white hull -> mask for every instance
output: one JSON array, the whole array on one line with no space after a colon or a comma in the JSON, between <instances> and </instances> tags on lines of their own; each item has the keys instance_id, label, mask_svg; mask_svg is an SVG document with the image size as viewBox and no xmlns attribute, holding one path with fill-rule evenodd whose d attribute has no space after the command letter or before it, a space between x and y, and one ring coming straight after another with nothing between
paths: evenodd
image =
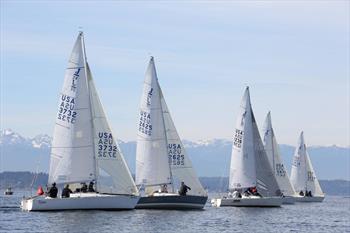
<instances>
[{"instance_id":1,"label":"white hull","mask_svg":"<svg viewBox=\"0 0 350 233\"><path fill-rule=\"evenodd\" d=\"M295 197L295 201L298 202L322 202L324 200L325 196L318 196L308 197L298 196L300 197Z\"/></svg>"},{"instance_id":2,"label":"white hull","mask_svg":"<svg viewBox=\"0 0 350 233\"><path fill-rule=\"evenodd\" d=\"M285 196L284 195L282 204L293 204L297 201L295 199L298 197L289 196Z\"/></svg>"},{"instance_id":3,"label":"white hull","mask_svg":"<svg viewBox=\"0 0 350 233\"><path fill-rule=\"evenodd\" d=\"M134 209L140 197L131 195L114 195L91 193L82 193L78 194L71 194L71 198L52 198L43 196L39 196L31 198L22 199L21 204L21 209L28 211L47 211L70 210L115 210L130 209Z\"/></svg>"},{"instance_id":4,"label":"white hull","mask_svg":"<svg viewBox=\"0 0 350 233\"><path fill-rule=\"evenodd\" d=\"M211 201L212 205L216 207L232 206L237 207L279 207L282 205L283 199L280 197L270 197L248 198L242 197L244 198L233 198L213 199Z\"/></svg>"}]
</instances>

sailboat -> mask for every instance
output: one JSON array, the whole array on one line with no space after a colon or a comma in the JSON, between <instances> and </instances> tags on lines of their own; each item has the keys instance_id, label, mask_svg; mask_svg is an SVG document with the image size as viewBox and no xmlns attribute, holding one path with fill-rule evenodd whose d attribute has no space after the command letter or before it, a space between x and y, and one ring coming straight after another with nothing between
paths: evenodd
<instances>
[{"instance_id":1,"label":"sailboat","mask_svg":"<svg viewBox=\"0 0 350 233\"><path fill-rule=\"evenodd\" d=\"M294 189L291 183L287 172L283 162L272 125L271 118L271 114L272 113L268 112L263 129L263 136L264 134L263 142L266 153L269 160L270 165L272 168L279 187L283 195L283 204L293 204L295 201L296 194Z\"/></svg>"},{"instance_id":2,"label":"sailboat","mask_svg":"<svg viewBox=\"0 0 350 233\"><path fill-rule=\"evenodd\" d=\"M301 202L321 202L324 200L325 196L321 188L312 165L309 155L308 155L304 139L304 134L301 132L296 149L294 154L291 172L291 181L293 186L295 190L299 195L297 196L296 201Z\"/></svg>"},{"instance_id":3,"label":"sailboat","mask_svg":"<svg viewBox=\"0 0 350 233\"><path fill-rule=\"evenodd\" d=\"M159 84L157 76L153 57L151 57L146 73L143 88L143 92L140 104L140 111L138 129L136 160L136 184L140 189L143 194L135 208L173 209L199 209L203 208L207 200L207 194L203 188L193 168L189 158L178 134L172 119ZM179 186L180 181L190 188L187 195L181 195L176 190Z\"/></svg>"},{"instance_id":4,"label":"sailboat","mask_svg":"<svg viewBox=\"0 0 350 233\"><path fill-rule=\"evenodd\" d=\"M250 207L279 207L282 203L281 193L269 162L261 140L251 105L249 91L249 87L247 87L240 105L238 118L237 118L232 149L229 182L229 191L228 195L222 198L212 199L211 204L216 207L223 206Z\"/></svg>"},{"instance_id":5,"label":"sailboat","mask_svg":"<svg viewBox=\"0 0 350 233\"><path fill-rule=\"evenodd\" d=\"M13 195L13 192L11 187L9 187L5 190L4 195Z\"/></svg>"},{"instance_id":6,"label":"sailboat","mask_svg":"<svg viewBox=\"0 0 350 233\"><path fill-rule=\"evenodd\" d=\"M138 191L108 122L98 95L86 57L83 32L80 32L73 48L65 74L63 87L59 97L59 104L54 131L50 158L49 183L57 183L58 186L68 184L72 186L91 181L95 182L95 192L76 192L71 194L69 198L53 198L43 195L25 198L21 202L21 209L30 211L101 209L134 209L139 199Z\"/></svg>"}]
</instances>

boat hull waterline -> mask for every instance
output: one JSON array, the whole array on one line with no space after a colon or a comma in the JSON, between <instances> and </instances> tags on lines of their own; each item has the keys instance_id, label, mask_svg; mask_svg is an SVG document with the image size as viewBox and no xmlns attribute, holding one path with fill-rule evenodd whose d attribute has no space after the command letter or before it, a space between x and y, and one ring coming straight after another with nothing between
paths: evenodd
<instances>
[{"instance_id":1,"label":"boat hull waterline","mask_svg":"<svg viewBox=\"0 0 350 233\"><path fill-rule=\"evenodd\" d=\"M207 201L208 197L206 196L193 196L189 195L185 196L175 195L167 196L155 196L141 197L137 205L136 204L136 209L203 209Z\"/></svg>"},{"instance_id":2,"label":"boat hull waterline","mask_svg":"<svg viewBox=\"0 0 350 233\"><path fill-rule=\"evenodd\" d=\"M284 195L282 204L295 204L296 200L294 200L298 197L289 196L285 196Z\"/></svg>"},{"instance_id":3,"label":"boat hull waterline","mask_svg":"<svg viewBox=\"0 0 350 233\"><path fill-rule=\"evenodd\" d=\"M213 198L211 202L213 206L218 207L227 207L231 206L236 207L278 207L282 206L283 198L279 197L263 197L261 198L232 198L214 199Z\"/></svg>"},{"instance_id":4,"label":"boat hull waterline","mask_svg":"<svg viewBox=\"0 0 350 233\"><path fill-rule=\"evenodd\" d=\"M139 200L139 196L127 195L118 195L96 194L82 194L80 195L73 195L69 198L53 198L42 196L34 197L32 198L22 199L21 204L21 209L28 211L49 211L72 210L123 210L134 209L136 205Z\"/></svg>"},{"instance_id":5,"label":"boat hull waterline","mask_svg":"<svg viewBox=\"0 0 350 233\"><path fill-rule=\"evenodd\" d=\"M298 202L323 202L323 201L325 197L323 196L314 196L310 197L295 197L295 201Z\"/></svg>"}]
</instances>

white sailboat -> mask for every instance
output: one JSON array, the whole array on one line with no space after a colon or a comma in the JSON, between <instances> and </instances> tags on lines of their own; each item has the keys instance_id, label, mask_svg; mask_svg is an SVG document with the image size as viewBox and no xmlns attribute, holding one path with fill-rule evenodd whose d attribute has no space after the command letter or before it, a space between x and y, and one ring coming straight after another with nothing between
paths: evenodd
<instances>
[{"instance_id":1,"label":"white sailboat","mask_svg":"<svg viewBox=\"0 0 350 233\"><path fill-rule=\"evenodd\" d=\"M86 59L83 33L80 32L76 41L68 63L65 75L64 84L60 95L51 151L49 177L49 183L66 184L77 184L91 181L95 182L95 192L81 193L72 193L69 198L51 198L44 195L26 198L21 201L21 209L29 211L87 209L134 209L139 199L138 191L125 162L114 135L111 130L96 90L90 70Z\"/></svg>"},{"instance_id":2,"label":"white sailboat","mask_svg":"<svg viewBox=\"0 0 350 233\"><path fill-rule=\"evenodd\" d=\"M249 88L247 87L240 105L239 114L236 122L236 126L232 150L229 183L229 194L225 197L211 200L213 206L235 206L239 207L243 206L248 207L276 207L281 206L282 202L281 193L269 162L260 137L257 125L252 109L250 99Z\"/></svg>"},{"instance_id":3,"label":"white sailboat","mask_svg":"<svg viewBox=\"0 0 350 233\"><path fill-rule=\"evenodd\" d=\"M186 209L192 209L203 208L207 200L207 194L200 183L178 134L167 106L158 81L153 57L151 57L146 73L145 78L140 106L136 158L136 184L142 189L144 189L144 195L135 208ZM187 195L180 195L176 190L180 182L184 182L190 189Z\"/></svg>"},{"instance_id":4,"label":"white sailboat","mask_svg":"<svg viewBox=\"0 0 350 233\"><path fill-rule=\"evenodd\" d=\"M291 172L291 181L293 186L295 190L299 195L297 196L296 201L301 202L322 202L325 196L321 188L312 165L311 161L306 149L303 132L301 132L296 149L294 154Z\"/></svg>"},{"instance_id":5,"label":"white sailboat","mask_svg":"<svg viewBox=\"0 0 350 233\"><path fill-rule=\"evenodd\" d=\"M278 185L280 189L283 194L283 204L293 204L295 201L296 194L294 189L291 183L287 172L283 162L272 125L271 120L271 115L268 111L263 129L263 134L264 136L263 141L265 150L271 166L275 175Z\"/></svg>"}]
</instances>

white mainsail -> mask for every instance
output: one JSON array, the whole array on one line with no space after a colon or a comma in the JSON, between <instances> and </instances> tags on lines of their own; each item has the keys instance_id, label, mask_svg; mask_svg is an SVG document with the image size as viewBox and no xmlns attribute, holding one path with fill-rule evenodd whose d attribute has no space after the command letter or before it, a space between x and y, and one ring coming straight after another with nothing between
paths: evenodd
<instances>
[{"instance_id":1,"label":"white mainsail","mask_svg":"<svg viewBox=\"0 0 350 233\"><path fill-rule=\"evenodd\" d=\"M171 116L163 95L160 89L160 94L165 126L166 130L166 135L168 146L168 156L171 167L172 176L174 181L185 182L185 184L192 189L187 193L190 195L207 196L206 192L203 188L195 172L190 159L187 154L184 146L179 136Z\"/></svg>"},{"instance_id":2,"label":"white mainsail","mask_svg":"<svg viewBox=\"0 0 350 233\"><path fill-rule=\"evenodd\" d=\"M89 181L95 179L95 170L94 149L92 135L92 125L91 108L86 75L85 59L83 39L83 35L81 32L76 41L66 69L64 83L59 99L58 111L53 137L50 160L49 183L71 183Z\"/></svg>"},{"instance_id":3,"label":"white mainsail","mask_svg":"<svg viewBox=\"0 0 350 233\"><path fill-rule=\"evenodd\" d=\"M298 145L296 149L294 154L291 172L291 181L293 185L296 192L304 191L311 191L313 195L318 196L322 196L323 194L322 190L319 183L314 170L312 166L311 161L307 152L303 132L301 132L298 142Z\"/></svg>"},{"instance_id":4,"label":"white mainsail","mask_svg":"<svg viewBox=\"0 0 350 233\"><path fill-rule=\"evenodd\" d=\"M137 143L136 156L136 185L151 186L158 188L154 186L164 184L168 184L172 183L171 177L171 173L167 155L167 144L164 123L164 119L160 97L160 90L157 78L153 57L151 57L146 73L145 78L140 106Z\"/></svg>"},{"instance_id":5,"label":"white mainsail","mask_svg":"<svg viewBox=\"0 0 350 233\"><path fill-rule=\"evenodd\" d=\"M283 163L279 148L277 142L276 137L272 126L271 119L271 115L268 111L263 129L263 133L264 137L263 141L265 150L270 163L270 165L273 170L279 187L282 193L286 196L294 196L295 192L293 187L291 183L287 172Z\"/></svg>"},{"instance_id":6,"label":"white mainsail","mask_svg":"<svg viewBox=\"0 0 350 233\"><path fill-rule=\"evenodd\" d=\"M247 87L241 102L239 110L239 114L236 123L236 128L234 133L234 137L232 149L231 160L229 183L229 190L238 189L252 187L256 186L256 172L255 165L256 161L255 157L253 139L253 133L251 105L250 99L249 88Z\"/></svg>"},{"instance_id":7,"label":"white mainsail","mask_svg":"<svg viewBox=\"0 0 350 233\"><path fill-rule=\"evenodd\" d=\"M92 113L93 119L95 151L97 171L97 179L101 182L97 182L97 190L101 193L135 194L138 192L135 184L121 152L116 139L110 127L101 102L98 95L92 76L88 63L87 64L87 74L91 95ZM107 177L112 179L112 185L108 186L101 181Z\"/></svg>"},{"instance_id":8,"label":"white mainsail","mask_svg":"<svg viewBox=\"0 0 350 233\"><path fill-rule=\"evenodd\" d=\"M258 129L257 125L251 105L250 98L249 89L247 86L241 103L239 115L236 123L236 127L232 150L229 189L231 190L248 188L256 186L260 194L264 196L279 196L281 193L266 154Z\"/></svg>"}]
</instances>

